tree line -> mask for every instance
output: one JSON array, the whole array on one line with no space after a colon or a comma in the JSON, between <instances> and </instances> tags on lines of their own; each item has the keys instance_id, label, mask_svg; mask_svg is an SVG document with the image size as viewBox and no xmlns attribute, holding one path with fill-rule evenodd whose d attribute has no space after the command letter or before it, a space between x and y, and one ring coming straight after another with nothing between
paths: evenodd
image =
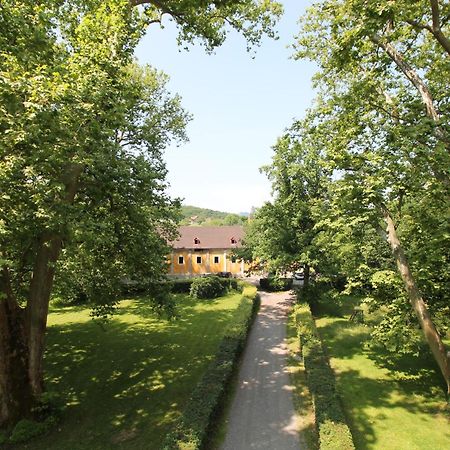
<instances>
[{"instance_id":1,"label":"tree line","mask_svg":"<svg viewBox=\"0 0 450 450\"><path fill-rule=\"evenodd\" d=\"M303 118L292 123L275 145L272 163L263 169L272 182L275 200L261 207L247 230L245 254L264 261L270 270L279 271L304 267L307 285L309 269L313 268L323 279L340 280L346 292L361 295L371 310L383 310L383 318L372 335L393 352L416 351L421 341L416 331L419 325L442 374L447 390L450 395L450 357L443 342L450 324L449 237L450 104L449 100L450 60L449 34L450 4L436 0L381 2L373 0L325 0L312 6L301 20L301 28L293 46L294 58L312 60L319 68L313 82L317 93L314 103Z\"/></svg>"}]
</instances>

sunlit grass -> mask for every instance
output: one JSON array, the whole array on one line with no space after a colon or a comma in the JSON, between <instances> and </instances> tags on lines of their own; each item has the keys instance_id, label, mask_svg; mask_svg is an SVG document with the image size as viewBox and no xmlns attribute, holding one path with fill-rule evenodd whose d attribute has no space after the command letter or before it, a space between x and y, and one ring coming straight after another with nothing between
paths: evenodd
<instances>
[{"instance_id":1,"label":"sunlit grass","mask_svg":"<svg viewBox=\"0 0 450 450\"><path fill-rule=\"evenodd\" d=\"M337 376L337 388L342 398L357 449L438 450L450 449L450 427L448 406L445 400L443 383L435 369L435 363L426 352L420 357L389 355L380 350L371 350L364 347L364 341L368 338L369 328L349 322L348 318L322 317L317 320L317 325L324 342L328 349L331 364Z\"/></svg>"},{"instance_id":2,"label":"sunlit grass","mask_svg":"<svg viewBox=\"0 0 450 450\"><path fill-rule=\"evenodd\" d=\"M54 309L50 314L45 362L48 390L56 392L65 400L63 419L58 429L23 448L44 449L158 449L165 435L181 412L193 388L200 378L216 350L221 337L241 299L241 294L231 294L215 300L198 301L183 295L177 297L179 319L171 322L157 318L145 298L121 301L119 315L102 328L91 320L88 309L78 307Z\"/></svg>"}]
</instances>

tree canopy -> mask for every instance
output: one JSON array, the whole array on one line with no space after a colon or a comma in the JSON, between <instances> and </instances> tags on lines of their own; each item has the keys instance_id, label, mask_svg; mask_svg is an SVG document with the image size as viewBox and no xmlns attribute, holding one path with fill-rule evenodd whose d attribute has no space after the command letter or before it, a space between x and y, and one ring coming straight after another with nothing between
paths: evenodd
<instances>
[{"instance_id":1,"label":"tree canopy","mask_svg":"<svg viewBox=\"0 0 450 450\"><path fill-rule=\"evenodd\" d=\"M95 303L97 315L107 313L117 298L120 280L133 275L147 280L149 285L162 279L166 270L167 244L175 235L179 204L167 196L162 152L169 142L186 140L185 126L190 117L181 107L179 98L165 91L166 76L149 67L139 68L133 58L134 49L148 26L167 14L180 26L180 41L202 40L209 51L222 43L230 26L241 32L252 46L257 44L263 34L273 35L272 26L281 12L280 4L269 0L198 2L186 0L131 1L127 0L7 1L2 2L0 14L0 193L0 425L15 422L19 417L30 416L43 390L42 362L48 305L54 286L64 295L85 295Z\"/></svg>"},{"instance_id":2,"label":"tree canopy","mask_svg":"<svg viewBox=\"0 0 450 450\"><path fill-rule=\"evenodd\" d=\"M448 80L450 76L448 60L449 4L435 0L383 2L356 0L325 0L312 6L301 20L301 29L294 46L295 57L312 59L320 68L314 79L317 97L305 120L297 121L292 128L297 130L288 153L282 139L276 147L269 176L274 182L275 202L261 210L262 215L270 215L284 231L274 229L273 235L255 234L257 252L287 235L294 246L291 259L300 263L311 263L322 276L344 276L347 292L360 292L371 309L382 309L384 317L373 335L393 351L415 351L420 341L415 330L419 323L450 390L450 364L442 340L449 323L448 296L448 234L450 143ZM316 185L314 176L319 170L328 176L318 198L310 195ZM304 160L304 154L313 151L311 160ZM299 227L302 222L311 226Z\"/></svg>"}]
</instances>

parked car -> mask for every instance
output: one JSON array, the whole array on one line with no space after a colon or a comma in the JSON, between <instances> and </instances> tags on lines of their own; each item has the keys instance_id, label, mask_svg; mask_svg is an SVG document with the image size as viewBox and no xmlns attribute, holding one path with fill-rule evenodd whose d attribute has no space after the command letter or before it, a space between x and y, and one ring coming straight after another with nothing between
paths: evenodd
<instances>
[{"instance_id":1,"label":"parked car","mask_svg":"<svg viewBox=\"0 0 450 450\"><path fill-rule=\"evenodd\" d=\"M300 281L304 280L304 273L302 272L295 272L293 277L295 280L299 280Z\"/></svg>"}]
</instances>

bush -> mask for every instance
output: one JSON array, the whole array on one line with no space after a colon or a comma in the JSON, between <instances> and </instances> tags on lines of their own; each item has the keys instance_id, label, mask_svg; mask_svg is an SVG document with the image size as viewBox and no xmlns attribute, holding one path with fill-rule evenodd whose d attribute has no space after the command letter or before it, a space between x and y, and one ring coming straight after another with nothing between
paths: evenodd
<instances>
[{"instance_id":1,"label":"bush","mask_svg":"<svg viewBox=\"0 0 450 450\"><path fill-rule=\"evenodd\" d=\"M24 419L18 422L13 429L10 437L9 438L9 442L14 444L15 443L25 442L33 438L43 434L51 428L57 423L57 419L53 416L49 416L46 420L42 422L38 422L26 419Z\"/></svg>"},{"instance_id":2,"label":"bush","mask_svg":"<svg viewBox=\"0 0 450 450\"><path fill-rule=\"evenodd\" d=\"M313 398L316 422L318 430L321 450L349 450L354 448L351 432L348 427L344 413L342 409L339 397L336 391L334 374L329 364L326 356L309 307L305 302L301 302L294 309L296 327L300 342L300 348L303 356L309 389Z\"/></svg>"},{"instance_id":3,"label":"bush","mask_svg":"<svg viewBox=\"0 0 450 450\"><path fill-rule=\"evenodd\" d=\"M193 279L174 279L172 280L171 281L171 292L174 293L189 293L192 285Z\"/></svg>"},{"instance_id":4,"label":"bush","mask_svg":"<svg viewBox=\"0 0 450 450\"><path fill-rule=\"evenodd\" d=\"M194 298L201 299L211 299L216 298L222 295L226 292L228 280L226 279L221 279L216 276L209 276L205 277L195 278L192 282L190 290L190 296Z\"/></svg>"},{"instance_id":5,"label":"bush","mask_svg":"<svg viewBox=\"0 0 450 450\"><path fill-rule=\"evenodd\" d=\"M225 332L215 357L202 379L196 387L183 414L177 422L173 430L166 438L163 449L168 450L182 449L187 450L197 450L204 447L215 419L220 411L224 397L233 375L240 355L243 349L254 317L258 308L260 299L253 287L242 296L241 302L234 315L230 325Z\"/></svg>"},{"instance_id":6,"label":"bush","mask_svg":"<svg viewBox=\"0 0 450 450\"><path fill-rule=\"evenodd\" d=\"M268 277L270 278L260 278L260 289L270 292L274 292L290 290L292 287L292 279L290 278Z\"/></svg>"},{"instance_id":7,"label":"bush","mask_svg":"<svg viewBox=\"0 0 450 450\"><path fill-rule=\"evenodd\" d=\"M230 288L237 291L238 292L242 293L244 291L245 283L239 280L233 279L231 279L230 282Z\"/></svg>"}]
</instances>

